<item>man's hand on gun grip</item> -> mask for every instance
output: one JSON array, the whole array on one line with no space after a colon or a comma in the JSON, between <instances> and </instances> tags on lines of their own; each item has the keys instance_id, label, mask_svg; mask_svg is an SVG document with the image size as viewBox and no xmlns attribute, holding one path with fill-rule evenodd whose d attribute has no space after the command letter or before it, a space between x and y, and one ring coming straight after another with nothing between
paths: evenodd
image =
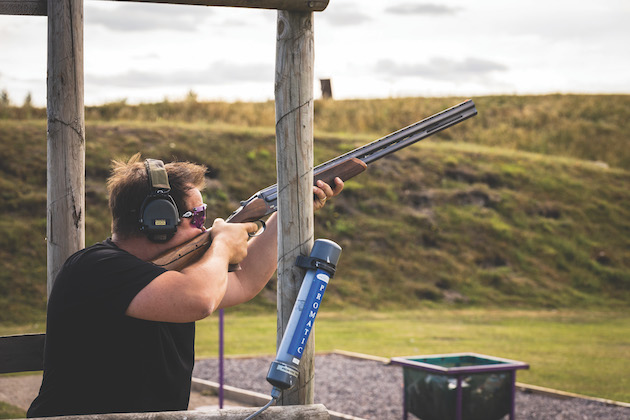
<instances>
[{"instance_id":1,"label":"man's hand on gun grip","mask_svg":"<svg viewBox=\"0 0 630 420\"><path fill-rule=\"evenodd\" d=\"M229 264L238 264L247 256L248 240L251 234L255 233L259 228L257 224L252 222L242 223L226 223L221 217L214 220L211 230L212 240L212 245L219 243L228 254Z\"/></svg>"}]
</instances>

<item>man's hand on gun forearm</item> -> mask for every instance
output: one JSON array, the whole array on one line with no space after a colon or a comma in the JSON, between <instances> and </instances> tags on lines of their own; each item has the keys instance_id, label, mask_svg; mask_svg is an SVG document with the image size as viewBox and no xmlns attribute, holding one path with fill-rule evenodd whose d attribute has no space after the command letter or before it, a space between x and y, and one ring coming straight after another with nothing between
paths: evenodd
<instances>
[{"instance_id":1,"label":"man's hand on gun forearm","mask_svg":"<svg viewBox=\"0 0 630 420\"><path fill-rule=\"evenodd\" d=\"M318 210L324 207L327 200L339 194L343 190L344 184L342 180L338 177L334 179L335 186L331 186L324 182L320 180L317 181L316 186L313 186L314 202L314 210Z\"/></svg>"}]
</instances>

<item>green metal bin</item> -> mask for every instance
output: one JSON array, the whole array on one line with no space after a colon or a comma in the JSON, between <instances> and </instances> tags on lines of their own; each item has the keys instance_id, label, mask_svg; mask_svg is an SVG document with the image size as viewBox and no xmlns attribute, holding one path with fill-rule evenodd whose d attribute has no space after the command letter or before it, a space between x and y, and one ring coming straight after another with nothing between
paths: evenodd
<instances>
[{"instance_id":1,"label":"green metal bin","mask_svg":"<svg viewBox=\"0 0 630 420\"><path fill-rule=\"evenodd\" d=\"M529 368L528 364L517 361L473 353L455 353L451 354L403 357L391 358L392 364L403 366L404 389L403 400L405 420L409 412L423 420L499 420L509 413L510 419L514 420L514 403L516 370Z\"/></svg>"}]
</instances>

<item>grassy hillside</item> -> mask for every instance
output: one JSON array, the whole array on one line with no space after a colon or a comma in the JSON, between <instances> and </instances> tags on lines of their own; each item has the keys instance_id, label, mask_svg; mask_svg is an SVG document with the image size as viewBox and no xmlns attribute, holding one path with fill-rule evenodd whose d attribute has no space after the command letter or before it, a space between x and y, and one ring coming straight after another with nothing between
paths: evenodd
<instances>
[{"instance_id":1,"label":"grassy hillside","mask_svg":"<svg viewBox=\"0 0 630 420\"><path fill-rule=\"evenodd\" d=\"M494 96L474 98L480 113L461 130L451 130L441 135L441 141L455 141L590 160L604 161L610 166L630 168L630 149L624 146L630 137L630 126L626 123L630 118L630 95L549 95L545 96ZM408 98L365 100L315 101L315 129L325 133L340 133L344 135L369 134L375 138L396 130L458 103L466 98ZM86 116L87 121L139 120L144 121L177 121L223 123L243 127L274 126L274 102L256 103L197 103L192 95L189 101L181 102L167 102L127 106L124 101L87 109ZM19 110L22 116L26 110Z\"/></svg>"},{"instance_id":2,"label":"grassy hillside","mask_svg":"<svg viewBox=\"0 0 630 420\"><path fill-rule=\"evenodd\" d=\"M464 130L450 130L441 135L441 141L455 141L604 162L613 167L630 168L630 148L625 147L630 135L630 95L547 95L543 96L492 96L473 98L480 112L476 118L467 122ZM458 103L467 98L406 98L363 100L315 101L315 129L321 133L339 133L344 136L367 134L375 138L396 130ZM167 121L216 123L242 127L274 127L274 102L254 103L197 102L192 93L186 101L128 105L124 100L86 109L86 121L143 121L152 122ZM0 120L46 119L45 110L29 107L4 107L0 106Z\"/></svg>"},{"instance_id":3,"label":"grassy hillside","mask_svg":"<svg viewBox=\"0 0 630 420\"><path fill-rule=\"evenodd\" d=\"M630 172L630 150L627 146L630 96L559 96L475 98L480 116L370 166L367 173L347 182L345 192L316 216L316 237L333 239L344 248L336 278L327 294L330 309L346 304L370 308L408 308L422 306L513 306L541 308L574 307L626 307L630 297ZM248 104L199 103L192 101L131 106L121 103L87 109L86 152L87 245L107 237L110 224L104 184L111 159L140 152L146 157L195 161L209 166L209 186L204 196L213 217L224 217L253 192L275 182L275 147L272 103ZM0 111L0 175L2 207L0 218L0 301L2 322L42 319L45 306L46 126L41 110L30 110L31 119L22 119L19 107ZM459 102L460 98L367 100L316 102L316 162L321 162ZM267 290L248 307L252 310L274 307L275 282L271 282Z\"/></svg>"}]
</instances>

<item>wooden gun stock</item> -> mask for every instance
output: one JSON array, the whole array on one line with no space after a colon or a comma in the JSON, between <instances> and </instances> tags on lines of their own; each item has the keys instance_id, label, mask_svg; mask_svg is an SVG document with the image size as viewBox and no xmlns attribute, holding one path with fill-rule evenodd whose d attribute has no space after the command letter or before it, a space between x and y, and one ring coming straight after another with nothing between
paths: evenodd
<instances>
[{"instance_id":1,"label":"wooden gun stock","mask_svg":"<svg viewBox=\"0 0 630 420\"><path fill-rule=\"evenodd\" d=\"M150 262L156 265L164 268L168 270L172 270L179 271L198 260L209 247L211 243L210 230L207 230L194 238L176 247L169 249Z\"/></svg>"}]
</instances>

